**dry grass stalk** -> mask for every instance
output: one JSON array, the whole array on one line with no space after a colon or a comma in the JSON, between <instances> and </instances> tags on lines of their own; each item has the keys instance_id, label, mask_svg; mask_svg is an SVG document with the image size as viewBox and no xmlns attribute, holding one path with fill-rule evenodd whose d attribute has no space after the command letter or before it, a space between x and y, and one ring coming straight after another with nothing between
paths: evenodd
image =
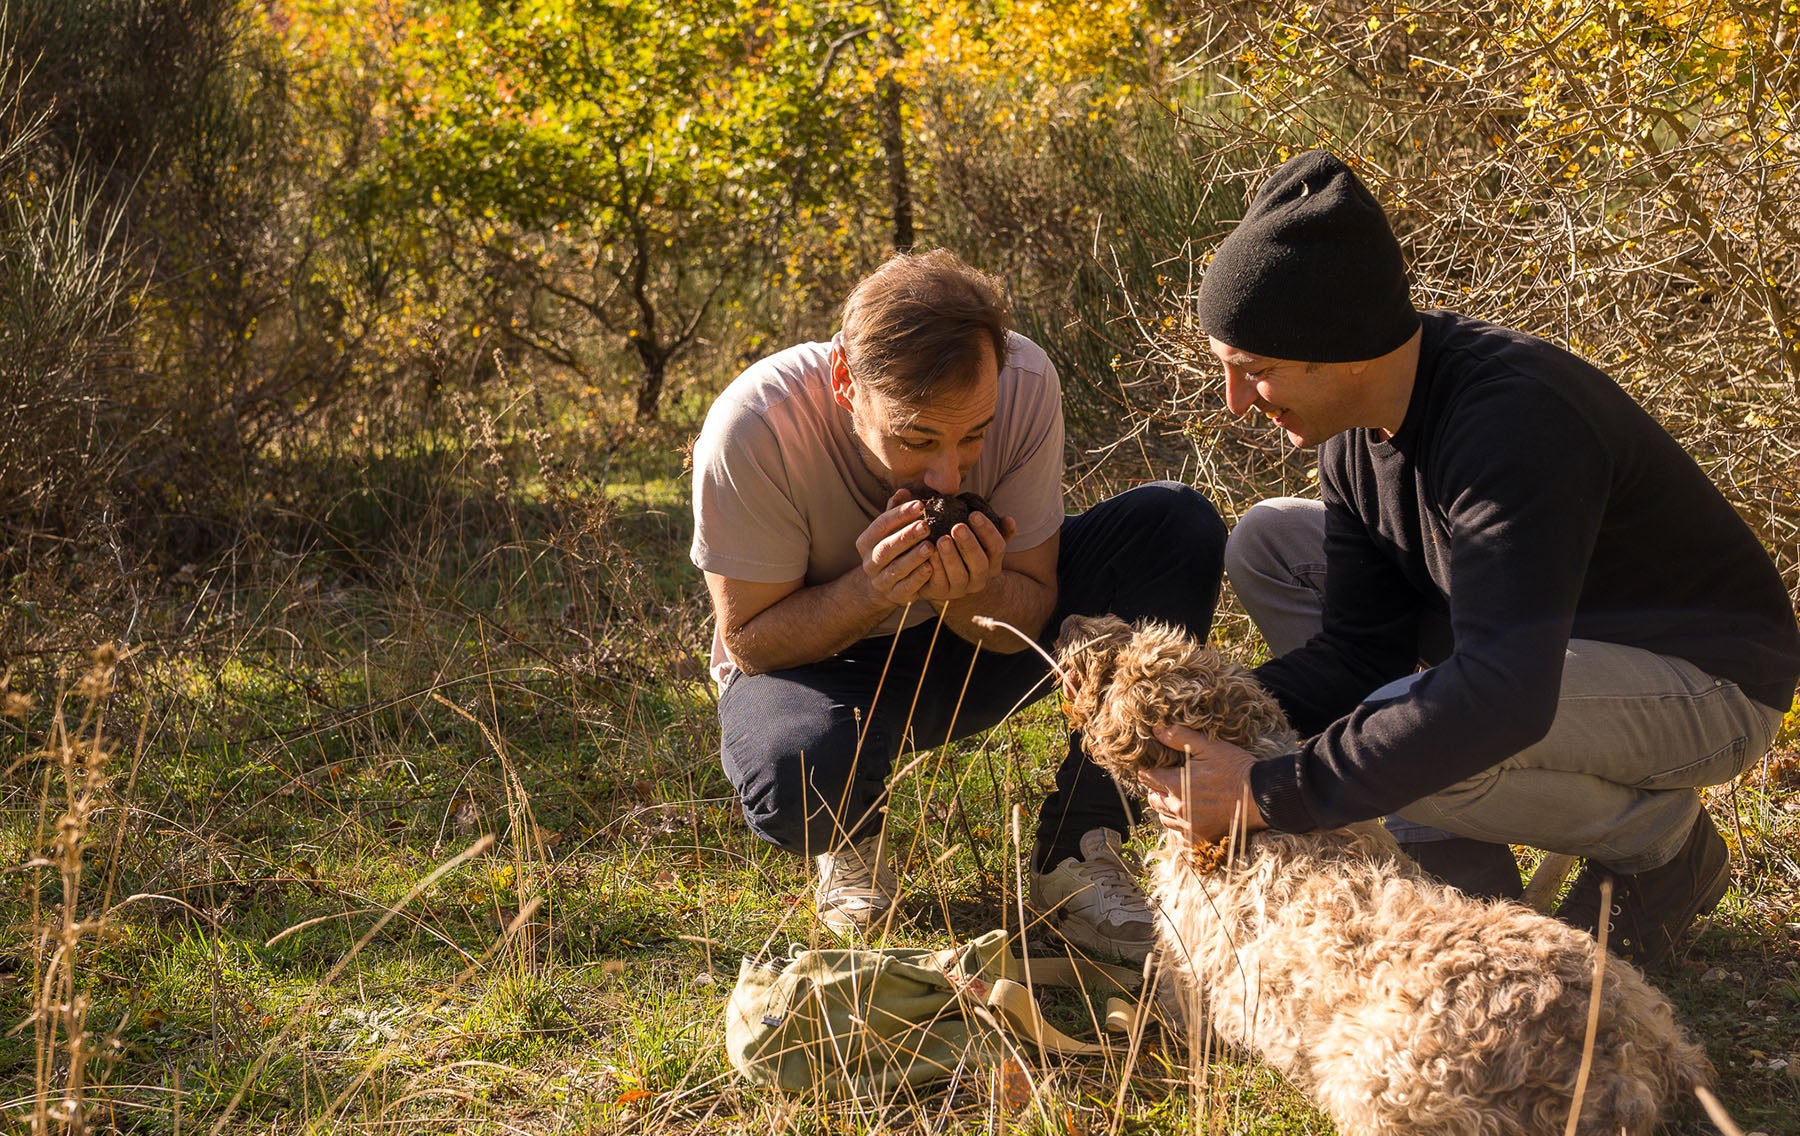
<instances>
[{"instance_id":1,"label":"dry grass stalk","mask_svg":"<svg viewBox=\"0 0 1800 1136\"><path fill-rule=\"evenodd\" d=\"M35 930L30 1023L36 1052L35 1091L27 1123L34 1136L64 1133L76 1136L89 1130L88 1097L117 1059L119 1029L98 1038L87 1029L91 1000L83 973L87 942L100 934L108 914L103 897L91 912L92 899L84 894L85 857L96 811L108 798L113 751L103 732L105 711L123 654L110 642L93 650L90 666L57 701L45 743L37 756L45 762L43 800L47 810L59 796L58 815L40 826L39 844L46 852L25 865L30 869L54 869L60 885L57 901L46 911L40 889L32 890L32 925ZM23 701L9 696L8 709L24 710ZM52 778L60 783L60 794L52 787Z\"/></svg>"}]
</instances>

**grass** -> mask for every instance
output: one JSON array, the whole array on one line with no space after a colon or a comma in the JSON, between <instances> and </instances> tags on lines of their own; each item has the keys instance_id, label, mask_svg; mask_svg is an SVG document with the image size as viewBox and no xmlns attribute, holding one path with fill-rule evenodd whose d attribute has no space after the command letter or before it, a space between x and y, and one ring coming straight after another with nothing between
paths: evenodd
<instances>
[{"instance_id":1,"label":"grass","mask_svg":"<svg viewBox=\"0 0 1800 1136\"><path fill-rule=\"evenodd\" d=\"M685 560L688 522L677 446L652 437L577 494L517 453L399 478L432 494L346 493L356 507L295 552L248 548L208 564L133 571L107 587L68 592L22 576L6 595L8 717L0 720L0 1013L0 1123L18 1131L245 1132L842 1132L1329 1132L1326 1122L1268 1070L1234 1057L1212 1061L1194 1086L1185 1051L1152 1038L1117 1109L1121 1065L1097 1060L1048 1069L1034 1097L982 1076L903 1107L858 1108L753 1091L728 1071L721 1010L741 955L817 939L805 866L749 836L717 764L704 592ZM1735 889L1663 983L1720 1068L1723 1098L1748 1132L1800 1133L1800 958L1799 765L1791 727L1780 756L1713 802L1739 857ZM1017 920L1013 808L1034 809L1062 746L1060 719L1042 702L983 737L927 760L896 795L893 829L912 865L910 906L891 941L934 946ZM74 647L120 636L137 627L129 655L110 663ZM1673 1131L1710 1131L1692 1110Z\"/></svg>"}]
</instances>

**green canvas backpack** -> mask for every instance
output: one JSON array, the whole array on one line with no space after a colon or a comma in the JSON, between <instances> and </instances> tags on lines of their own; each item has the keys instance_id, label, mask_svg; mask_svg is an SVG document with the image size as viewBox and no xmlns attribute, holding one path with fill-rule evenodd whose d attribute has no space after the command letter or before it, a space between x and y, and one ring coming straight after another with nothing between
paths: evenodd
<instances>
[{"instance_id":1,"label":"green canvas backpack","mask_svg":"<svg viewBox=\"0 0 1800 1136\"><path fill-rule=\"evenodd\" d=\"M994 1064L1014 1046L1034 1058L1041 1051L1067 1055L1094 1055L1109 1051L1108 1043L1078 1041L1046 1022L1032 991L1036 986L1070 986L1097 993L1128 993L1142 983L1137 971L1067 958L1022 959L1011 955L1005 930L996 929L959 946L938 950L922 948L792 950L787 957L744 959L726 1009L727 1052L734 1067L753 1083L792 1092L818 1090L835 1097L877 1098L951 1078L959 1069ZM1115 997L1107 1006L1108 1028L1123 1031L1135 1020L1135 1004Z\"/></svg>"}]
</instances>

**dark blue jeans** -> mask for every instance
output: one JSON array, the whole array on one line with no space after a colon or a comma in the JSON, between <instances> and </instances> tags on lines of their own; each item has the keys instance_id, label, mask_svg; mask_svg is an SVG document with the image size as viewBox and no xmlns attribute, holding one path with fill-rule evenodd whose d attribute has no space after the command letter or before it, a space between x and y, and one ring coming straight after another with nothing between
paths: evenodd
<instances>
[{"instance_id":1,"label":"dark blue jeans","mask_svg":"<svg viewBox=\"0 0 1800 1136\"><path fill-rule=\"evenodd\" d=\"M977 650L933 619L898 635L867 638L822 662L764 674L735 674L719 699L722 765L743 803L746 820L760 837L790 852L816 854L876 831L895 757L988 730L1014 710L1059 688L1041 657L1027 649L1010 655ZM1226 527L1211 502L1187 485L1160 481L1124 492L1062 523L1057 572L1058 602L1039 639L1048 649L1067 615L1113 613L1130 620L1149 616L1182 626L1204 640L1220 593ZM1037 822L1035 862L1044 867L1078 854L1080 836L1098 826L1127 832L1137 812L1104 771L1087 759L1073 733L1053 791L1043 804Z\"/></svg>"}]
</instances>

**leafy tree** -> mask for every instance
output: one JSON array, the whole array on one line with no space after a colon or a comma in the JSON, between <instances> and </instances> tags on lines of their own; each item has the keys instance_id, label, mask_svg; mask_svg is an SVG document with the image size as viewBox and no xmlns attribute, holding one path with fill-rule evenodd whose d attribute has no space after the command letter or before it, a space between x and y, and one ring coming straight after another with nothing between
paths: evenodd
<instances>
[{"instance_id":1,"label":"leafy tree","mask_svg":"<svg viewBox=\"0 0 1800 1136\"><path fill-rule=\"evenodd\" d=\"M461 0L427 7L412 17L393 49L384 184L431 219L448 263L490 303L492 325L509 341L583 373L601 369L611 347L634 359L637 416L656 416L671 363L700 340L721 296L765 278L768 256L786 251L786 284L826 275L817 258L842 259L874 213L886 215L893 247L910 247L921 227L920 201L931 202L933 132L1005 129L1004 120L962 121L937 95L954 86L1084 81L1092 102L1128 100L1131 87L1092 81L1121 50L1139 50L1147 17L1138 0L1090 0L1078 5L959 0L914 9L891 4L810 0L701 0L674 8L648 0L534 0L516 5ZM926 91L936 104L929 118L917 106Z\"/></svg>"},{"instance_id":2,"label":"leafy tree","mask_svg":"<svg viewBox=\"0 0 1800 1136\"><path fill-rule=\"evenodd\" d=\"M1091 121L1131 106L1145 84L1160 74L1162 49L1176 39L1173 27L1141 0L1080 0L1074 3L1048 3L1038 0L943 0L929 5L903 8L889 4L855 7L846 14L854 26L838 40L822 68L840 105L863 115L879 141L895 247L910 248L915 236L914 181L931 182L939 145L980 147L998 133L1037 127L1047 115L1085 114ZM908 158L908 136L923 140L923 161ZM922 165L923 178L915 177L912 165ZM923 115L917 105L922 100L929 106Z\"/></svg>"},{"instance_id":3,"label":"leafy tree","mask_svg":"<svg viewBox=\"0 0 1800 1136\"><path fill-rule=\"evenodd\" d=\"M594 327L637 360L636 410L640 420L656 417L671 362L695 343L710 310L727 283L752 277L759 251L799 205L818 201L835 170L819 159L835 141L832 116L824 112L815 61L836 30L801 4L783 8L737 0L700 0L673 8L650 0L534 0L505 6L462 0L418 17L396 49L395 120L385 146L401 193L427 209L451 240L456 260L506 307L496 320L503 336L583 372L596 363L584 338Z\"/></svg>"}]
</instances>

